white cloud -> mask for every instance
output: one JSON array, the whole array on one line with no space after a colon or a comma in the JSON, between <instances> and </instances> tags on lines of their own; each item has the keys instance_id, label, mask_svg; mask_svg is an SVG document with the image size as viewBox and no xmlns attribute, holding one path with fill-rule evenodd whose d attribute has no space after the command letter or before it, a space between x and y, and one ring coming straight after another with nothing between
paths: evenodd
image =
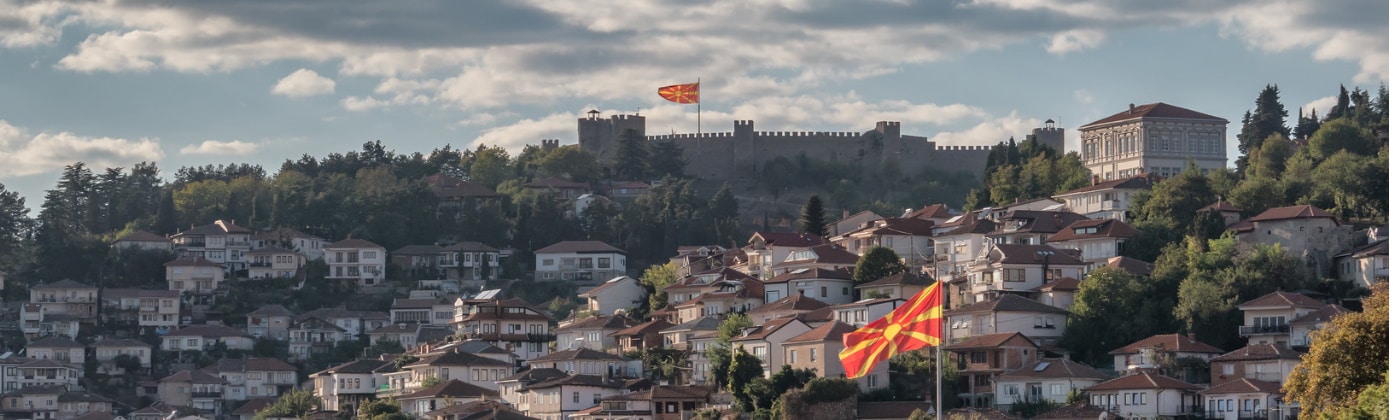
<instances>
[{"instance_id":1,"label":"white cloud","mask_svg":"<svg viewBox=\"0 0 1400 420\"><path fill-rule=\"evenodd\" d=\"M1086 89L1076 89L1073 93L1075 99L1082 104L1088 104L1093 103L1095 99L1091 93Z\"/></svg>"},{"instance_id":2,"label":"white cloud","mask_svg":"<svg viewBox=\"0 0 1400 420\"><path fill-rule=\"evenodd\" d=\"M1337 96L1326 96L1309 102L1302 107L1302 111L1306 114L1311 113L1313 109L1319 114L1319 118L1325 116L1337 102Z\"/></svg>"},{"instance_id":3,"label":"white cloud","mask_svg":"<svg viewBox=\"0 0 1400 420\"><path fill-rule=\"evenodd\" d=\"M260 146L258 144L236 140L228 141L207 140L197 145L188 145L183 147L178 151L182 155L213 155L218 156L241 155L248 155L253 153L258 150Z\"/></svg>"},{"instance_id":4,"label":"white cloud","mask_svg":"<svg viewBox=\"0 0 1400 420\"><path fill-rule=\"evenodd\" d=\"M7 151L0 154L0 177L24 176L60 169L75 162L84 162L93 167L122 167L145 161L156 161L165 156L157 140L144 138L136 140L106 137L86 137L67 132L52 133L44 132L33 135L0 119L0 150Z\"/></svg>"},{"instance_id":5,"label":"white cloud","mask_svg":"<svg viewBox=\"0 0 1400 420\"><path fill-rule=\"evenodd\" d=\"M1021 139L1033 129L1041 125L1041 121L1035 118L1023 118L1013 111L1007 115L988 119L970 128L955 132L943 132L929 138L940 146L990 145L1005 141L1010 138ZM1066 144L1071 141L1067 137Z\"/></svg>"},{"instance_id":6,"label":"white cloud","mask_svg":"<svg viewBox=\"0 0 1400 420\"><path fill-rule=\"evenodd\" d=\"M1106 36L1104 32L1099 30L1081 29L1066 31L1054 34L1046 48L1047 52L1058 54L1062 54L1081 51L1098 47L1104 40Z\"/></svg>"},{"instance_id":7,"label":"white cloud","mask_svg":"<svg viewBox=\"0 0 1400 420\"><path fill-rule=\"evenodd\" d=\"M538 119L528 118L519 120L513 123L484 130L479 137L471 142L469 149L475 149L478 145L499 146L513 154L517 153L526 146L532 144L538 145L542 139L561 139L573 138L576 133L577 116L567 113L556 113Z\"/></svg>"},{"instance_id":8,"label":"white cloud","mask_svg":"<svg viewBox=\"0 0 1400 420\"><path fill-rule=\"evenodd\" d=\"M271 89L271 93L292 97L300 97L330 94L334 93L336 84L334 80L320 75L312 70L302 68L279 80Z\"/></svg>"}]
</instances>

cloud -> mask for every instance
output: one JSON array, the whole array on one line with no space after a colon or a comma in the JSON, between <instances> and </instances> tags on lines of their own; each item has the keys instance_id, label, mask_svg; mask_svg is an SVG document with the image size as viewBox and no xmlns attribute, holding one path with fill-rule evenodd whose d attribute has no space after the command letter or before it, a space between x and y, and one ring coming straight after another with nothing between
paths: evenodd
<instances>
[{"instance_id":1,"label":"cloud","mask_svg":"<svg viewBox=\"0 0 1400 420\"><path fill-rule=\"evenodd\" d=\"M258 144L236 140L230 141L226 141L206 140L198 145L188 145L183 147L178 151L182 155L211 155L218 156L241 155L248 155L253 153L261 147Z\"/></svg>"},{"instance_id":2,"label":"cloud","mask_svg":"<svg viewBox=\"0 0 1400 420\"><path fill-rule=\"evenodd\" d=\"M930 138L940 146L989 145L1004 141L1010 138L1022 138L1033 129L1041 125L1041 121L1035 118L1022 118L1016 111L1012 111L1008 115L990 118L967 129L955 132L948 132L940 133ZM1071 140L1066 137L1067 147Z\"/></svg>"},{"instance_id":3,"label":"cloud","mask_svg":"<svg viewBox=\"0 0 1400 420\"><path fill-rule=\"evenodd\" d=\"M145 161L156 161L165 156L157 140L144 138L136 140L106 137L86 137L67 132L31 134L0 119L0 150L7 151L0 154L0 177L25 176L60 169L75 162L84 162L93 167L122 167Z\"/></svg>"},{"instance_id":4,"label":"cloud","mask_svg":"<svg viewBox=\"0 0 1400 420\"><path fill-rule=\"evenodd\" d=\"M556 113L540 118L527 118L518 120L513 123L484 130L479 137L471 142L469 149L474 149L481 145L494 146L499 146L514 154L531 144L538 144L543 139L562 139L571 138L576 134L577 116L566 113Z\"/></svg>"},{"instance_id":5,"label":"cloud","mask_svg":"<svg viewBox=\"0 0 1400 420\"><path fill-rule=\"evenodd\" d=\"M1073 93L1075 99L1082 104L1088 104L1093 103L1095 99L1091 93L1086 89L1076 89Z\"/></svg>"},{"instance_id":6,"label":"cloud","mask_svg":"<svg viewBox=\"0 0 1400 420\"><path fill-rule=\"evenodd\" d=\"M1047 52L1058 54L1062 54L1095 48L1101 44L1106 36L1104 32L1098 30L1078 29L1054 34L1046 48Z\"/></svg>"},{"instance_id":7,"label":"cloud","mask_svg":"<svg viewBox=\"0 0 1400 420\"><path fill-rule=\"evenodd\" d=\"M334 80L322 76L312 70L302 68L279 80L271 89L271 93L292 97L300 97L330 94L334 93L336 84Z\"/></svg>"},{"instance_id":8,"label":"cloud","mask_svg":"<svg viewBox=\"0 0 1400 420\"><path fill-rule=\"evenodd\" d=\"M1337 96L1326 96L1309 102L1302 107L1302 111L1306 114L1311 113L1313 109L1318 113L1320 117L1326 116L1329 111L1337 104Z\"/></svg>"}]
</instances>

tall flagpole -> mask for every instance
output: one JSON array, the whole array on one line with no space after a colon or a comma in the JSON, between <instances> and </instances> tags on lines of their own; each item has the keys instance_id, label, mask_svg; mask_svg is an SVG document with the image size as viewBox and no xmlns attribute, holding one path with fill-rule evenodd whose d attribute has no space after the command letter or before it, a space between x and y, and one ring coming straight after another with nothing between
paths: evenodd
<instances>
[{"instance_id":1,"label":"tall flagpole","mask_svg":"<svg viewBox=\"0 0 1400 420\"><path fill-rule=\"evenodd\" d=\"M700 79L701 78L697 77L696 90L696 95L697 117L697 134L701 133L701 115L699 95L698 91L700 83Z\"/></svg>"},{"instance_id":2,"label":"tall flagpole","mask_svg":"<svg viewBox=\"0 0 1400 420\"><path fill-rule=\"evenodd\" d=\"M939 319L940 337L935 353L936 360L935 364L937 371L933 379L935 382L935 402L936 420L943 420L942 401L943 396L942 393L943 357L942 345L944 341L949 338L945 327L946 323L943 317L943 309L945 301L944 297L945 291L940 285L939 307L940 315ZM934 281L940 282L935 276Z\"/></svg>"}]
</instances>

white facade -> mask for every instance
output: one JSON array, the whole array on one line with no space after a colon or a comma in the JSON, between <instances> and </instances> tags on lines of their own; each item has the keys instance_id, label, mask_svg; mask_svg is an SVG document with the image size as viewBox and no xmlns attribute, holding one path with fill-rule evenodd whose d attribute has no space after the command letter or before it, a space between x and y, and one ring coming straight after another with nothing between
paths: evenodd
<instances>
[{"instance_id":1,"label":"white facade","mask_svg":"<svg viewBox=\"0 0 1400 420\"><path fill-rule=\"evenodd\" d=\"M588 310L600 315L609 315L620 309L630 309L637 306L637 301L645 296L646 292L638 280L625 276L620 276L609 280L604 284L579 295L587 301Z\"/></svg>"},{"instance_id":2,"label":"white facade","mask_svg":"<svg viewBox=\"0 0 1400 420\"><path fill-rule=\"evenodd\" d=\"M326 278L330 280L341 280L352 281L362 286L375 286L383 282L385 274L385 265L388 257L385 248L367 241L355 239L348 239L323 246L324 259L329 268L329 273Z\"/></svg>"}]
</instances>

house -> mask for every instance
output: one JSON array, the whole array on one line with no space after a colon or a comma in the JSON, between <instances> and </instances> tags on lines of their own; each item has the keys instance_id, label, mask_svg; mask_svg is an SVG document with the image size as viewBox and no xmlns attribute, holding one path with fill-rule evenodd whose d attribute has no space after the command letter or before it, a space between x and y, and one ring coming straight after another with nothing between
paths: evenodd
<instances>
[{"instance_id":1,"label":"house","mask_svg":"<svg viewBox=\"0 0 1400 420\"><path fill-rule=\"evenodd\" d=\"M833 319L859 328L885 316L904 303L906 299L896 298L869 298L848 304L829 306L833 313Z\"/></svg>"},{"instance_id":2,"label":"house","mask_svg":"<svg viewBox=\"0 0 1400 420\"><path fill-rule=\"evenodd\" d=\"M785 364L782 343L798 335L813 329L795 317L790 317L765 322L754 327L745 328L739 335L730 338L730 343L734 350L742 349L760 360L764 370L764 377L769 377Z\"/></svg>"},{"instance_id":3,"label":"house","mask_svg":"<svg viewBox=\"0 0 1400 420\"><path fill-rule=\"evenodd\" d=\"M456 380L461 381L480 387L495 389L497 381L510 375L513 371L514 366L508 362L456 349L421 355L419 360L405 365L398 371L385 374L385 380L391 390L397 393L403 393L422 388L424 381L434 377L443 381Z\"/></svg>"},{"instance_id":4,"label":"house","mask_svg":"<svg viewBox=\"0 0 1400 420\"><path fill-rule=\"evenodd\" d=\"M172 331L162 337L161 351L194 351L201 352L209 350L218 343L223 343L229 350L253 350L254 338L241 331L230 327L219 325L192 325Z\"/></svg>"},{"instance_id":5,"label":"house","mask_svg":"<svg viewBox=\"0 0 1400 420\"><path fill-rule=\"evenodd\" d=\"M1342 307L1337 305L1328 305L1302 316L1295 318L1289 323L1290 329L1289 346L1304 349L1310 347L1312 340L1311 334L1315 331L1326 328L1336 316L1352 312Z\"/></svg>"},{"instance_id":6,"label":"house","mask_svg":"<svg viewBox=\"0 0 1400 420\"><path fill-rule=\"evenodd\" d=\"M827 237L841 237L860 228L868 222L884 219L884 217L869 210L863 210L856 213L843 212L843 216L839 219L825 226L824 231Z\"/></svg>"},{"instance_id":7,"label":"house","mask_svg":"<svg viewBox=\"0 0 1400 420\"><path fill-rule=\"evenodd\" d=\"M255 420L257 413L276 402L278 398L267 397L251 399L236 408L230 413L233 418L237 420Z\"/></svg>"},{"instance_id":8,"label":"house","mask_svg":"<svg viewBox=\"0 0 1400 420\"><path fill-rule=\"evenodd\" d=\"M799 249L806 249L826 242L824 238L805 233L757 232L750 237L748 244L744 249L746 254L745 274L761 279L765 279L775 275L773 268L777 263L786 261L789 254Z\"/></svg>"},{"instance_id":9,"label":"house","mask_svg":"<svg viewBox=\"0 0 1400 420\"><path fill-rule=\"evenodd\" d=\"M551 317L538 309L517 298L503 300L459 299L455 302L454 315L454 326L458 334L464 334L470 338L482 340L512 352L520 359L527 360L548 354L547 343L555 340L555 336L550 332L550 326L553 321Z\"/></svg>"},{"instance_id":10,"label":"house","mask_svg":"<svg viewBox=\"0 0 1400 420\"><path fill-rule=\"evenodd\" d=\"M1360 288L1369 288L1379 282L1388 282L1388 239L1380 239L1380 240L1363 245L1338 255L1334 257L1336 270L1336 277L1341 280L1348 281Z\"/></svg>"},{"instance_id":11,"label":"house","mask_svg":"<svg viewBox=\"0 0 1400 420\"><path fill-rule=\"evenodd\" d=\"M322 308L299 315L292 319L292 324L288 331L289 337L289 352L291 357L300 360L331 349L339 342L358 340L360 335L387 323L386 317L381 313L348 310L341 308Z\"/></svg>"},{"instance_id":12,"label":"house","mask_svg":"<svg viewBox=\"0 0 1400 420\"><path fill-rule=\"evenodd\" d=\"M267 338L279 341L285 341L289 339L289 332L294 314L282 305L272 304L262 306L246 315L247 321L247 333L256 338Z\"/></svg>"},{"instance_id":13,"label":"house","mask_svg":"<svg viewBox=\"0 0 1400 420\"><path fill-rule=\"evenodd\" d=\"M376 390L387 383L382 375L376 373L376 369L394 365L393 361L370 359L360 359L334 366L307 376L314 385L313 394L321 400L321 407L330 410L355 413L362 402L375 398Z\"/></svg>"},{"instance_id":14,"label":"house","mask_svg":"<svg viewBox=\"0 0 1400 420\"><path fill-rule=\"evenodd\" d=\"M46 337L27 343L25 350L28 357L39 360L53 360L63 363L82 366L85 361L85 346L71 339L59 337Z\"/></svg>"},{"instance_id":15,"label":"house","mask_svg":"<svg viewBox=\"0 0 1400 420\"><path fill-rule=\"evenodd\" d=\"M807 297L800 289L798 294L787 296L767 304L749 310L747 314L754 323L762 323L781 318L793 317L830 306L828 303Z\"/></svg>"},{"instance_id":16,"label":"house","mask_svg":"<svg viewBox=\"0 0 1400 420\"><path fill-rule=\"evenodd\" d=\"M839 378L846 375L839 356L844 347L843 338L845 334L855 331L857 327L838 321L828 321L781 342L782 365L790 365L794 370L813 369L817 377ZM856 379L862 392L888 387L889 383L888 361L883 361L872 367L867 375Z\"/></svg>"},{"instance_id":17,"label":"house","mask_svg":"<svg viewBox=\"0 0 1400 420\"><path fill-rule=\"evenodd\" d=\"M195 255L187 255L165 263L167 285L169 290L174 290L189 294L197 297L196 304L208 305L212 303L211 293L220 287L225 279L225 273L222 265L208 259Z\"/></svg>"},{"instance_id":18,"label":"house","mask_svg":"<svg viewBox=\"0 0 1400 420\"><path fill-rule=\"evenodd\" d=\"M1039 293L1038 299L1040 303L1057 308L1068 310L1073 303L1075 294L1077 293L1080 280L1072 278L1060 278L1040 287L1036 289Z\"/></svg>"},{"instance_id":19,"label":"house","mask_svg":"<svg viewBox=\"0 0 1400 420\"><path fill-rule=\"evenodd\" d=\"M1270 344L1250 344L1230 352L1217 356L1210 361L1210 384L1215 385L1239 378L1244 378L1282 384L1301 362L1301 354L1282 344L1268 343Z\"/></svg>"},{"instance_id":20,"label":"house","mask_svg":"<svg viewBox=\"0 0 1400 420\"><path fill-rule=\"evenodd\" d=\"M329 272L326 278L330 280L338 280L350 282L363 286L375 286L380 284L384 279L387 255L385 248L372 242L361 239L347 238L347 239L323 245L323 249Z\"/></svg>"},{"instance_id":21,"label":"house","mask_svg":"<svg viewBox=\"0 0 1400 420\"><path fill-rule=\"evenodd\" d=\"M832 237L832 242L855 255L862 255L875 247L883 247L892 250L907 266L916 268L928 263L932 254L931 240L935 226L942 220L932 220L920 218L888 218L864 223L859 228L844 235Z\"/></svg>"},{"instance_id":22,"label":"house","mask_svg":"<svg viewBox=\"0 0 1400 420\"><path fill-rule=\"evenodd\" d=\"M854 286L857 292L856 299L881 298L909 299L921 292L927 287L932 285L934 280L928 277L906 272L902 272Z\"/></svg>"},{"instance_id":23,"label":"house","mask_svg":"<svg viewBox=\"0 0 1400 420\"><path fill-rule=\"evenodd\" d=\"M455 177L445 174L434 174L424 178L438 200L437 210L439 215L458 215L462 210L467 208L480 209L484 207L499 207L502 195L487 186Z\"/></svg>"},{"instance_id":24,"label":"house","mask_svg":"<svg viewBox=\"0 0 1400 420\"><path fill-rule=\"evenodd\" d=\"M1041 211L1018 210L1010 212L1004 217L997 220L997 229L985 235L993 244L1042 245L1046 244L1049 237L1078 221L1087 220L1084 216L1066 211Z\"/></svg>"},{"instance_id":25,"label":"house","mask_svg":"<svg viewBox=\"0 0 1400 420\"><path fill-rule=\"evenodd\" d=\"M4 384L6 389L18 389L37 386L54 386L77 387L84 374L83 366L60 362L50 359L44 360L27 357L11 356L0 361L4 368Z\"/></svg>"},{"instance_id":26,"label":"house","mask_svg":"<svg viewBox=\"0 0 1400 420\"><path fill-rule=\"evenodd\" d=\"M543 368L541 369L528 369L502 379L498 383L498 389L502 399L509 405L522 412L528 411L532 401L524 391L524 387L565 377L567 373L551 368Z\"/></svg>"},{"instance_id":27,"label":"house","mask_svg":"<svg viewBox=\"0 0 1400 420\"><path fill-rule=\"evenodd\" d=\"M250 237L253 249L272 247L278 247L292 250L302 255L305 260L316 260L324 258L324 249L325 239L290 228L282 227L256 232Z\"/></svg>"},{"instance_id":28,"label":"house","mask_svg":"<svg viewBox=\"0 0 1400 420\"><path fill-rule=\"evenodd\" d=\"M1204 213L1214 211L1219 213L1224 221L1225 226L1230 226L1240 222L1243 210L1222 200L1217 201L1202 208L1197 210L1197 213Z\"/></svg>"},{"instance_id":29,"label":"house","mask_svg":"<svg viewBox=\"0 0 1400 420\"><path fill-rule=\"evenodd\" d=\"M927 266L921 271L930 272L932 276L941 281L948 281L955 277L961 276L983 255L983 248L986 244L986 235L997 230L997 224L990 220L979 218L974 214L964 214L955 217L935 227L933 239L933 251L934 266L931 270Z\"/></svg>"},{"instance_id":30,"label":"house","mask_svg":"<svg viewBox=\"0 0 1400 420\"><path fill-rule=\"evenodd\" d=\"M1176 379L1158 374L1152 369L1145 369L1089 386L1082 390L1089 395L1090 404L1103 408L1117 415L1129 418L1149 418L1180 417L1190 415L1201 408L1197 405L1198 394L1203 388Z\"/></svg>"},{"instance_id":31,"label":"house","mask_svg":"<svg viewBox=\"0 0 1400 420\"><path fill-rule=\"evenodd\" d=\"M994 404L996 391L992 379L1002 373L1034 365L1034 361L1039 359L1039 347L1027 337L1018 332L1004 332L976 336L947 345L943 349L956 355L959 375L957 391L964 407L989 407Z\"/></svg>"},{"instance_id":32,"label":"house","mask_svg":"<svg viewBox=\"0 0 1400 420\"><path fill-rule=\"evenodd\" d=\"M438 269L439 265L448 261L440 261L447 257L443 253L442 246L428 244L430 245L406 245L390 253L390 263L404 271L411 278L421 278L442 279L446 277L446 271Z\"/></svg>"},{"instance_id":33,"label":"house","mask_svg":"<svg viewBox=\"0 0 1400 420\"><path fill-rule=\"evenodd\" d=\"M65 279L54 282L36 285L30 288L30 303L36 304L40 306L44 315L66 315L83 320L93 320L96 316L96 308L98 303L97 288L80 282Z\"/></svg>"},{"instance_id":34,"label":"house","mask_svg":"<svg viewBox=\"0 0 1400 420\"><path fill-rule=\"evenodd\" d=\"M674 305L677 315L676 320L682 323L707 316L737 312L745 312L763 304L763 284L756 280L748 279L740 281L727 281L717 282L718 290L702 294L695 298Z\"/></svg>"},{"instance_id":35,"label":"house","mask_svg":"<svg viewBox=\"0 0 1400 420\"><path fill-rule=\"evenodd\" d=\"M1079 258L1077 251L1041 245L994 244L984 250L985 255L980 257L977 264L969 267L966 279L956 279L952 282L950 306L954 308L992 299L998 296L1009 294L1032 296L1036 289L1062 277L1081 278L1084 272L1084 264Z\"/></svg>"},{"instance_id":36,"label":"house","mask_svg":"<svg viewBox=\"0 0 1400 420\"><path fill-rule=\"evenodd\" d=\"M587 310L594 314L612 314L619 310L629 310L641 304L645 305L646 291L637 279L625 276L617 276L579 295L587 304Z\"/></svg>"},{"instance_id":37,"label":"house","mask_svg":"<svg viewBox=\"0 0 1400 420\"><path fill-rule=\"evenodd\" d=\"M840 304L849 303L855 300L854 282L850 271L819 268L803 268L776 275L763 280L765 302L772 303L791 296L801 295L828 304Z\"/></svg>"},{"instance_id":38,"label":"house","mask_svg":"<svg viewBox=\"0 0 1400 420\"><path fill-rule=\"evenodd\" d=\"M34 386L15 390L0 394L0 408L6 418L19 418L69 420L92 413L107 413L109 417L112 410L112 401L101 396L80 391L70 391L62 386Z\"/></svg>"},{"instance_id":39,"label":"house","mask_svg":"<svg viewBox=\"0 0 1400 420\"><path fill-rule=\"evenodd\" d=\"M1098 371L1092 367L1064 358L1042 359L1033 365L1005 372L994 378L996 393L996 407L1006 409L1019 401L1048 401L1058 404L1064 404L1067 396L1074 390L1082 389L1106 381L1110 377Z\"/></svg>"},{"instance_id":40,"label":"house","mask_svg":"<svg viewBox=\"0 0 1400 420\"><path fill-rule=\"evenodd\" d=\"M707 332L716 332L722 319L717 316L709 316L699 318L661 330L666 347L691 352L699 352L703 353L704 349L697 346L694 340L696 335Z\"/></svg>"},{"instance_id":41,"label":"house","mask_svg":"<svg viewBox=\"0 0 1400 420\"><path fill-rule=\"evenodd\" d=\"M394 298L389 313L390 323L398 324L407 323L421 323L446 326L452 324L456 298L450 295L437 298Z\"/></svg>"},{"instance_id":42,"label":"house","mask_svg":"<svg viewBox=\"0 0 1400 420\"><path fill-rule=\"evenodd\" d=\"M615 199L634 199L651 189L652 185L646 182L634 181L609 181L607 184L607 195Z\"/></svg>"},{"instance_id":43,"label":"house","mask_svg":"<svg viewBox=\"0 0 1400 420\"><path fill-rule=\"evenodd\" d=\"M553 195L561 199L571 199L592 191L592 187L588 183L572 181L557 177L549 177L540 179L521 185L525 189Z\"/></svg>"},{"instance_id":44,"label":"house","mask_svg":"<svg viewBox=\"0 0 1400 420\"><path fill-rule=\"evenodd\" d=\"M440 274L438 278L456 280L481 281L489 279L495 279L499 271L501 252L497 249L479 242L465 241L441 247L437 267Z\"/></svg>"},{"instance_id":45,"label":"house","mask_svg":"<svg viewBox=\"0 0 1400 420\"><path fill-rule=\"evenodd\" d=\"M757 284L762 290L762 283L755 278L730 267L721 267L680 277L675 283L662 289L668 296L670 305L676 305L696 298L707 293L717 292L726 285L743 284Z\"/></svg>"},{"instance_id":46,"label":"house","mask_svg":"<svg viewBox=\"0 0 1400 420\"><path fill-rule=\"evenodd\" d=\"M1032 417L1034 420L1082 420L1091 419L1114 420L1121 420L1124 418L1100 407L1091 404L1086 399L1081 401L1059 407Z\"/></svg>"},{"instance_id":47,"label":"house","mask_svg":"<svg viewBox=\"0 0 1400 420\"><path fill-rule=\"evenodd\" d=\"M113 244L113 248L122 249L134 248L145 250L151 250L173 252L173 243L169 238L146 231L142 230L137 230L121 236L116 239Z\"/></svg>"},{"instance_id":48,"label":"house","mask_svg":"<svg viewBox=\"0 0 1400 420\"><path fill-rule=\"evenodd\" d=\"M396 397L404 414L415 417L424 416L426 413L447 407L453 404L475 401L500 400L498 391L471 384L455 379L450 379L438 385Z\"/></svg>"},{"instance_id":49,"label":"house","mask_svg":"<svg viewBox=\"0 0 1400 420\"><path fill-rule=\"evenodd\" d=\"M99 419L112 420L116 403L112 400L100 395L78 390L68 390L58 395L58 411L55 419L62 420L66 419L83 420L90 420Z\"/></svg>"},{"instance_id":50,"label":"house","mask_svg":"<svg viewBox=\"0 0 1400 420\"><path fill-rule=\"evenodd\" d=\"M599 241L563 241L535 250L535 280L571 280L581 287L598 285L603 281L626 275L626 252L620 249Z\"/></svg>"},{"instance_id":51,"label":"house","mask_svg":"<svg viewBox=\"0 0 1400 420\"><path fill-rule=\"evenodd\" d=\"M1185 358L1194 358L1202 361L1206 361L1225 352L1217 348L1197 340L1192 336L1186 336L1179 334L1162 334L1148 337L1109 352L1114 359L1114 370L1120 374L1126 374L1136 369L1143 368L1156 368L1164 360L1175 360Z\"/></svg>"},{"instance_id":52,"label":"house","mask_svg":"<svg viewBox=\"0 0 1400 420\"><path fill-rule=\"evenodd\" d=\"M1126 178L1145 173L1168 178L1185 170L1190 160L1204 172L1226 168L1226 127L1228 120L1191 110L1159 102L1145 105L1130 104L1126 110L1092 122L1080 127L1081 149L1085 167L1089 169L1092 178L1104 181Z\"/></svg>"},{"instance_id":53,"label":"house","mask_svg":"<svg viewBox=\"0 0 1400 420\"><path fill-rule=\"evenodd\" d=\"M180 321L181 303L180 299L181 291L174 290L125 289L111 288L103 288L102 297L104 311L103 318L106 325L135 330L167 330L179 327Z\"/></svg>"},{"instance_id":54,"label":"house","mask_svg":"<svg viewBox=\"0 0 1400 420\"><path fill-rule=\"evenodd\" d=\"M1310 204L1285 207L1271 208L1245 221L1228 226L1227 230L1236 232L1239 247L1249 247L1260 244L1281 246L1285 251L1300 257L1314 270L1313 275L1319 278L1331 276L1335 271L1332 265L1336 256L1354 248L1357 235L1349 225L1342 225L1335 216Z\"/></svg>"},{"instance_id":55,"label":"house","mask_svg":"<svg viewBox=\"0 0 1400 420\"><path fill-rule=\"evenodd\" d=\"M669 262L675 270L678 278L683 278L692 274L707 271L723 266L722 257L728 250L718 245L703 245L701 246L682 246L678 247L677 255L670 257Z\"/></svg>"},{"instance_id":56,"label":"house","mask_svg":"<svg viewBox=\"0 0 1400 420\"><path fill-rule=\"evenodd\" d=\"M1154 268L1154 264L1131 258L1129 257L1120 256L1107 259L1105 266L1107 267L1119 269L1123 270L1131 275L1141 277L1146 277L1151 275Z\"/></svg>"},{"instance_id":57,"label":"house","mask_svg":"<svg viewBox=\"0 0 1400 420\"><path fill-rule=\"evenodd\" d=\"M245 254L248 264L248 279L291 278L295 276L305 264L306 258L301 254L291 250L274 246L253 249Z\"/></svg>"},{"instance_id":58,"label":"house","mask_svg":"<svg viewBox=\"0 0 1400 420\"><path fill-rule=\"evenodd\" d=\"M1238 378L1209 387L1200 393L1204 400L1205 414L1207 418L1227 420L1283 418L1296 418L1299 409L1296 404L1283 403L1283 393L1280 383L1256 380L1247 378Z\"/></svg>"},{"instance_id":59,"label":"house","mask_svg":"<svg viewBox=\"0 0 1400 420\"><path fill-rule=\"evenodd\" d=\"M418 337L426 333L435 337L442 337L451 336L454 331L450 326L434 326L426 324L412 323L403 323L399 324L389 323L366 333L370 343L377 343L384 341L397 343L405 349L412 349L417 347L420 342Z\"/></svg>"},{"instance_id":60,"label":"house","mask_svg":"<svg viewBox=\"0 0 1400 420\"><path fill-rule=\"evenodd\" d=\"M648 348L660 348L665 343L660 331L676 326L664 319L654 319L654 320L620 330L610 335L618 344L616 350L619 354L634 351L641 351Z\"/></svg>"},{"instance_id":61,"label":"house","mask_svg":"<svg viewBox=\"0 0 1400 420\"><path fill-rule=\"evenodd\" d=\"M142 373L149 372L152 366L152 355L154 348L150 345L138 340L106 338L90 345L93 350L94 359L99 363L98 372L109 375L117 375L124 374L126 369L117 359L121 356L128 356L138 362Z\"/></svg>"},{"instance_id":62,"label":"house","mask_svg":"<svg viewBox=\"0 0 1400 420\"><path fill-rule=\"evenodd\" d=\"M252 231L244 227L239 226L233 221L217 220L213 223L195 227L170 236L176 253L182 257L197 257L218 265L230 273L247 268L244 254L251 250L250 238Z\"/></svg>"},{"instance_id":63,"label":"house","mask_svg":"<svg viewBox=\"0 0 1400 420\"><path fill-rule=\"evenodd\" d=\"M1036 343L1038 347L1055 347L1062 336L1069 312L1064 309L1051 306L1015 295L1005 295L994 299L946 311L945 316L948 320L948 333L954 343L982 335L1001 333L1018 333Z\"/></svg>"},{"instance_id":64,"label":"house","mask_svg":"<svg viewBox=\"0 0 1400 420\"><path fill-rule=\"evenodd\" d=\"M279 396L297 386L297 367L275 358L225 358L219 360L212 366L202 370L225 381L223 388L223 400L239 401L255 398Z\"/></svg>"},{"instance_id":65,"label":"house","mask_svg":"<svg viewBox=\"0 0 1400 420\"><path fill-rule=\"evenodd\" d=\"M571 374L575 373L608 377L634 377L638 375L627 375L627 360L618 355L585 348L557 351L528 361L529 369L555 369L561 372Z\"/></svg>"},{"instance_id":66,"label":"house","mask_svg":"<svg viewBox=\"0 0 1400 420\"><path fill-rule=\"evenodd\" d=\"M216 376L197 370L184 370L161 379L158 386L158 400L169 405L176 406L189 407L213 413L217 413L221 410L223 398L223 391L226 381Z\"/></svg>"},{"instance_id":67,"label":"house","mask_svg":"<svg viewBox=\"0 0 1400 420\"><path fill-rule=\"evenodd\" d=\"M461 402L421 414L422 417L431 420L536 420L515 410L511 405L493 400Z\"/></svg>"},{"instance_id":68,"label":"house","mask_svg":"<svg viewBox=\"0 0 1400 420\"><path fill-rule=\"evenodd\" d=\"M1294 320L1316 310L1323 308L1324 304L1303 294L1276 291L1238 305L1237 308L1244 313L1244 325L1239 328L1240 337L1246 337L1251 344L1264 343L1264 344L1275 343L1288 345L1291 335L1290 323Z\"/></svg>"},{"instance_id":69,"label":"house","mask_svg":"<svg viewBox=\"0 0 1400 420\"><path fill-rule=\"evenodd\" d=\"M1091 219L1110 219L1127 222L1127 212L1133 196L1145 192L1150 192L1152 186L1163 178L1147 173L1111 180L1095 179L1093 184L1052 196L1052 198L1064 202L1067 211L1083 215Z\"/></svg>"},{"instance_id":70,"label":"house","mask_svg":"<svg viewBox=\"0 0 1400 420\"><path fill-rule=\"evenodd\" d=\"M915 210L907 208L900 218L911 219L919 219L931 221L937 224L940 224L956 216L948 207L946 204L937 203Z\"/></svg>"},{"instance_id":71,"label":"house","mask_svg":"<svg viewBox=\"0 0 1400 420\"><path fill-rule=\"evenodd\" d=\"M708 404L711 391L707 387L691 386L658 385L645 390L604 397L598 405L569 415L569 419L584 420L680 420L692 418L694 413Z\"/></svg>"},{"instance_id":72,"label":"house","mask_svg":"<svg viewBox=\"0 0 1400 420\"><path fill-rule=\"evenodd\" d=\"M1124 222L1114 219L1089 219L1075 222L1046 239L1047 244L1057 247L1078 250L1082 261L1086 263L1085 272L1091 271L1106 264L1110 258L1119 256L1128 241L1140 234L1138 230Z\"/></svg>"},{"instance_id":73,"label":"house","mask_svg":"<svg viewBox=\"0 0 1400 420\"><path fill-rule=\"evenodd\" d=\"M596 405L600 404L605 397L622 394L627 385L622 379L610 378L594 375L572 374L559 378L520 387L529 403L521 411L527 415L543 420L565 420L569 415Z\"/></svg>"}]
</instances>

